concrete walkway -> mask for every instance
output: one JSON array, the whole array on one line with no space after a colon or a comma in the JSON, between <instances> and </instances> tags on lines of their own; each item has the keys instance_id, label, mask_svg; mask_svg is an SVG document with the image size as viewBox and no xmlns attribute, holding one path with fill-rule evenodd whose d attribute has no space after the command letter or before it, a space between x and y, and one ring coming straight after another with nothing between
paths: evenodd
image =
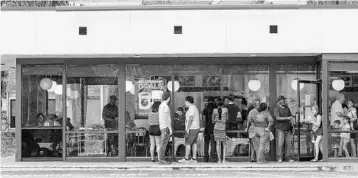
<instances>
[{"instance_id":1,"label":"concrete walkway","mask_svg":"<svg viewBox=\"0 0 358 178\"><path fill-rule=\"evenodd\" d=\"M296 162L290 163L286 162L282 163L270 162L267 164L260 164L248 162L231 162L223 164L215 163L204 163L200 162L195 164L191 163L187 164L175 162L169 165L159 165L158 163L146 162L64 162L60 161L48 162L16 162L14 157L1 158L1 169L4 170L32 170L36 169L57 170L70 169L93 170L97 169L104 170L121 170L119 169L128 170L201 170L199 171L208 170L226 170L249 171L249 170L256 171L327 171L339 171L357 172L358 176L358 163L341 161L337 162L320 162L316 163L306 162Z\"/></svg>"}]
</instances>

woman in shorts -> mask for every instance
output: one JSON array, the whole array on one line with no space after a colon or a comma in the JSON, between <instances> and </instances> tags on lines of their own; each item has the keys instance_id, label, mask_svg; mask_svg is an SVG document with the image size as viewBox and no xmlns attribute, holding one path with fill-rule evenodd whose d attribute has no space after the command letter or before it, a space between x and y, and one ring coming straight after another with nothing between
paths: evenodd
<instances>
[{"instance_id":1,"label":"woman in shorts","mask_svg":"<svg viewBox=\"0 0 358 178\"><path fill-rule=\"evenodd\" d=\"M213 112L213 123L215 123L214 128L214 132L213 130L214 136L214 140L216 141L217 145L217 147L218 163L225 163L226 151L226 142L227 138L226 133L226 122L228 118L228 109L223 107L223 103L219 103L218 108L214 109ZM223 156L221 160L221 157L221 144L223 144Z\"/></svg>"},{"instance_id":2,"label":"woman in shorts","mask_svg":"<svg viewBox=\"0 0 358 178\"><path fill-rule=\"evenodd\" d=\"M322 122L322 117L319 111L319 107L316 105L315 104L312 108L312 111L314 115L314 120L313 118L312 125L313 123L312 129L314 133L313 133L315 137L316 138L314 142L315 146L315 158L312 160L310 161L314 162L318 162L319 161L318 158L320 150L323 154L322 135L323 137Z\"/></svg>"},{"instance_id":3,"label":"woman in shorts","mask_svg":"<svg viewBox=\"0 0 358 178\"><path fill-rule=\"evenodd\" d=\"M154 151L156 146L157 156L158 154L158 161L159 159L160 144L161 138L161 132L159 126L159 116L158 112L159 106L161 103L159 101L155 101L157 102L154 102L151 108L153 110L149 113L149 117L148 117L150 128L149 127L150 146L151 161L154 162L155 162L154 156L155 152Z\"/></svg>"}]
</instances>

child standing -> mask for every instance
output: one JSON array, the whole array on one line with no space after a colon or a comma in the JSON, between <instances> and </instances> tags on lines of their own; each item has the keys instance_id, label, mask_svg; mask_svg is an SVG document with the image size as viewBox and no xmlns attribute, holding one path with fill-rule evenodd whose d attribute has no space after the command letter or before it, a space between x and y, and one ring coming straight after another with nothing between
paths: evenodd
<instances>
[{"instance_id":1,"label":"child standing","mask_svg":"<svg viewBox=\"0 0 358 178\"><path fill-rule=\"evenodd\" d=\"M338 133L331 133L332 139L331 138L332 142L332 148L334 151L334 157L338 157L338 151L340 147L340 134ZM334 123L333 128L330 130L335 131L341 131L341 124L340 120L335 120Z\"/></svg>"},{"instance_id":2,"label":"child standing","mask_svg":"<svg viewBox=\"0 0 358 178\"><path fill-rule=\"evenodd\" d=\"M225 163L226 151L226 127L226 122L228 118L228 109L223 107L223 103L220 103L217 108L213 110L213 122L214 124L215 122L213 134L214 132L214 138L216 142L217 149L218 161L220 163ZM221 144L223 144L223 156L221 160L221 157Z\"/></svg>"},{"instance_id":3,"label":"child standing","mask_svg":"<svg viewBox=\"0 0 358 178\"><path fill-rule=\"evenodd\" d=\"M354 106L354 101L350 99L349 99L347 104L348 106L347 116L351 119L350 120L351 130L355 130L355 126L354 123L356 123L357 117L357 111L355 107ZM357 154L356 153L357 149L356 151L355 139L357 134L355 133L351 133L350 136L350 141L352 152L352 156L355 157L356 157Z\"/></svg>"},{"instance_id":4,"label":"child standing","mask_svg":"<svg viewBox=\"0 0 358 178\"><path fill-rule=\"evenodd\" d=\"M342 133L340 134L341 140L341 144L343 145L343 149L345 153L346 158L347 157L350 157L347 147L347 145L350 141L350 133ZM344 116L343 118L342 131L350 131L351 129L349 122L350 118L348 116Z\"/></svg>"}]
</instances>

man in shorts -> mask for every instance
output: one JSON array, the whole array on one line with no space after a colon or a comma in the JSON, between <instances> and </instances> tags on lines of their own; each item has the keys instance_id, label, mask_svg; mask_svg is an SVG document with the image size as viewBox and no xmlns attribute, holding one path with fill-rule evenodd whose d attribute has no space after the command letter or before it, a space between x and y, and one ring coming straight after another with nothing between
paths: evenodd
<instances>
[{"instance_id":1,"label":"man in shorts","mask_svg":"<svg viewBox=\"0 0 358 178\"><path fill-rule=\"evenodd\" d=\"M196 163L197 161L197 140L199 132L200 126L199 112L197 108L194 104L194 100L192 96L187 96L185 99L185 104L188 108L188 111L186 112L185 137L185 143L186 149L185 158L184 158L178 161L182 163L187 163L191 162ZM192 150L193 155L191 160L188 158Z\"/></svg>"}]
</instances>

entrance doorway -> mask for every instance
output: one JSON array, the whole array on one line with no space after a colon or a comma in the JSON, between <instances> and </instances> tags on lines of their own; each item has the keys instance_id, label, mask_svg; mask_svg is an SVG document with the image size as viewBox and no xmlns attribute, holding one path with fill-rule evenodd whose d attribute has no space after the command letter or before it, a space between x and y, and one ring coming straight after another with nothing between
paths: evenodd
<instances>
[{"instance_id":1,"label":"entrance doorway","mask_svg":"<svg viewBox=\"0 0 358 178\"><path fill-rule=\"evenodd\" d=\"M312 127L313 125L312 123L314 119L314 113L312 112L312 108L314 105L318 105L318 109L320 113L322 106L321 91L322 81L320 80L315 81L313 80L303 80L297 79L297 93L298 103L296 117L296 127L294 137L294 143L295 153L294 153L297 157L298 161L307 161L313 159L315 154L314 145L313 141L317 138L314 136ZM305 86L309 88L315 89L315 93L308 93L307 90L300 90ZM322 156L322 153L319 154Z\"/></svg>"}]
</instances>

